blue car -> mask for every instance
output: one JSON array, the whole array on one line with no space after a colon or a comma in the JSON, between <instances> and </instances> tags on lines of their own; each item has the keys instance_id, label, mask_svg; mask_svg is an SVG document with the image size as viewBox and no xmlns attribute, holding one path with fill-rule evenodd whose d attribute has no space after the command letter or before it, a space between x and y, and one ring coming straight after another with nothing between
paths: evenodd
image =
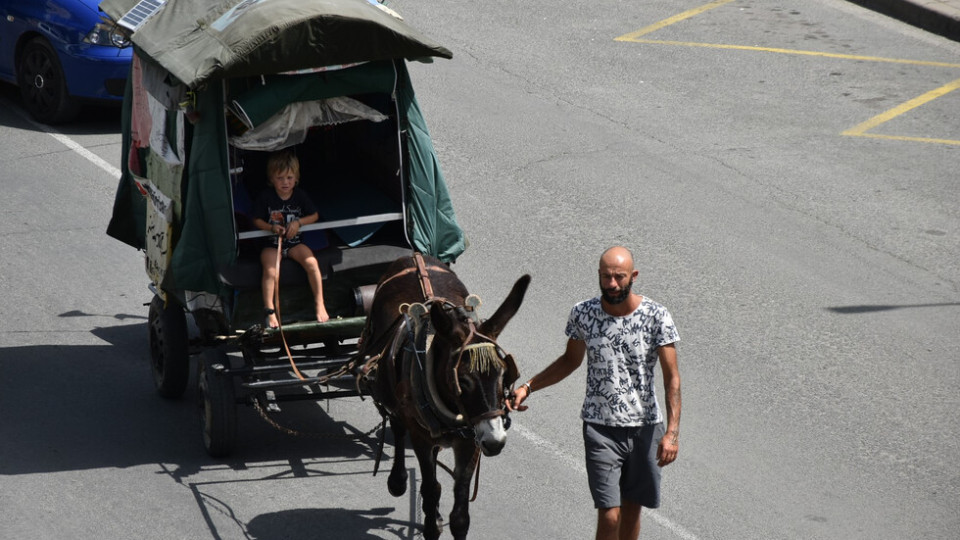
<instances>
[{"instance_id":1,"label":"blue car","mask_svg":"<svg viewBox=\"0 0 960 540\"><path fill-rule=\"evenodd\" d=\"M132 56L129 40L98 11L99 0L0 0L0 79L19 86L25 107L35 119L43 123L54 124L69 121L79 112L82 101L92 99L118 102L122 100Z\"/></svg>"}]
</instances>

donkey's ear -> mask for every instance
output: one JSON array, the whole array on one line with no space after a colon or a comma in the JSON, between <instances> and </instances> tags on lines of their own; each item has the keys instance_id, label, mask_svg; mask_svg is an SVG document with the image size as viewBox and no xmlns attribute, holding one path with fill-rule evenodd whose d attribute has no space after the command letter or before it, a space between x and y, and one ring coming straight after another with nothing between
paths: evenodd
<instances>
[{"instance_id":1,"label":"donkey's ear","mask_svg":"<svg viewBox=\"0 0 960 540\"><path fill-rule=\"evenodd\" d=\"M516 314L523 300L526 291L532 278L528 275L523 275L516 282L505 300L492 316L481 324L480 329L481 333L493 339L497 338L511 318Z\"/></svg>"},{"instance_id":2,"label":"donkey's ear","mask_svg":"<svg viewBox=\"0 0 960 540\"><path fill-rule=\"evenodd\" d=\"M431 304L430 313L430 318L433 326L439 336L449 336L453 333L454 325L453 317L452 313L445 309L441 303L435 302Z\"/></svg>"}]
</instances>

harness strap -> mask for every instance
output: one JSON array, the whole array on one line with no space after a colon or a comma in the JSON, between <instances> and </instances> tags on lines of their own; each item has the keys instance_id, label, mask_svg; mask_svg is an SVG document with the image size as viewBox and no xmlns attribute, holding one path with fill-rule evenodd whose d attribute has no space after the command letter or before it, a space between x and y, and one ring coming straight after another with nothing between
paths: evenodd
<instances>
[{"instance_id":1,"label":"harness strap","mask_svg":"<svg viewBox=\"0 0 960 540\"><path fill-rule=\"evenodd\" d=\"M480 471L480 462L483 455L477 447L474 454L476 463L473 493L469 501L471 503L475 501L478 495ZM438 460L435 462L442 468L449 473L452 478L456 478L453 470L443 463Z\"/></svg>"},{"instance_id":2,"label":"harness strap","mask_svg":"<svg viewBox=\"0 0 960 540\"><path fill-rule=\"evenodd\" d=\"M480 469L480 465L482 454L479 449L479 448L475 449L476 461L476 465L474 483L474 490L470 502L474 502L477 498L479 489Z\"/></svg>"},{"instance_id":3,"label":"harness strap","mask_svg":"<svg viewBox=\"0 0 960 540\"><path fill-rule=\"evenodd\" d=\"M386 428L387 422L387 416L382 414L382 418L380 438L375 461L373 476L377 475L382 457L385 443Z\"/></svg>"},{"instance_id":4,"label":"harness strap","mask_svg":"<svg viewBox=\"0 0 960 540\"><path fill-rule=\"evenodd\" d=\"M427 265L419 252L415 252L413 256L415 266L406 268L380 281L377 288L378 290L390 281L414 272L417 272L420 279L421 287L425 300L434 299L432 286L429 281L429 271L448 273L453 273L448 267L433 265Z\"/></svg>"},{"instance_id":5,"label":"harness strap","mask_svg":"<svg viewBox=\"0 0 960 540\"><path fill-rule=\"evenodd\" d=\"M429 275L422 256L421 252L414 252L414 259L416 266L422 291L425 301L434 298L432 286L429 279Z\"/></svg>"}]
</instances>

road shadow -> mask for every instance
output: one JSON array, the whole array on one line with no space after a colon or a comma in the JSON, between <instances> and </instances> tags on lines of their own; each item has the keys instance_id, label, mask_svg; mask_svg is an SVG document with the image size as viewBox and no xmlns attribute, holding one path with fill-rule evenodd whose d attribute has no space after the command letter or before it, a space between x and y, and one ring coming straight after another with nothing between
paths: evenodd
<instances>
[{"instance_id":1,"label":"road shadow","mask_svg":"<svg viewBox=\"0 0 960 540\"><path fill-rule=\"evenodd\" d=\"M383 538L383 535L372 535L371 531L386 532L398 538L412 539L418 536L422 528L419 522L419 501L417 487L417 469L408 468L408 490L404 499L410 519L400 520L388 516L399 511L395 506L366 509L348 508L323 508L295 509L259 514L245 523L240 517L242 511L237 511L228 499L221 496L219 488L249 483L280 482L303 478L327 479L331 476L350 476L351 473L332 473L343 460L326 460L295 464L292 460L291 467L285 469L274 463L260 467L265 475L248 474L242 479L197 481L183 483L192 493L212 539L235 538L239 534L246 539L269 540L286 540L294 538L348 538L352 539ZM369 473L356 473L352 475L365 475Z\"/></svg>"},{"instance_id":2,"label":"road shadow","mask_svg":"<svg viewBox=\"0 0 960 540\"><path fill-rule=\"evenodd\" d=\"M256 517L247 524L248 537L252 540L288 540L292 538L339 538L355 540L381 540L384 536L371 534L371 530L391 533L400 539L411 539L416 536L414 530L420 527L415 523L400 521L387 517L394 509L390 508L375 508L364 511L341 509L297 509L265 514ZM323 534L317 535L321 529Z\"/></svg>"},{"instance_id":3,"label":"road shadow","mask_svg":"<svg viewBox=\"0 0 960 540\"><path fill-rule=\"evenodd\" d=\"M408 469L410 487L403 508L410 515L409 522L390 518L393 508L362 509L328 508L291 510L257 515L244 524L233 510L234 501L218 499L219 486L293 481L308 478L367 476L373 472L378 434L369 430L378 426L380 418L371 402L357 404L370 414L351 414L369 424L358 427L332 417L317 402L284 403L283 412L273 417L277 423L302 431L306 436L291 436L268 425L252 407L239 406L237 450L225 460L207 456L201 440L196 404L195 373L182 400L165 400L156 393L149 369L146 322L128 322L144 318L138 315L104 315L69 310L62 317L107 317L128 323L96 328L90 331L105 343L101 345L46 345L0 348L0 473L0 477L96 469L109 476L111 469L148 465L192 491L212 539L233 538L239 529L247 538L265 540L296 538L329 538L384 538L383 533L413 539L420 527L416 523L416 469ZM392 435L387 430L385 464L391 459ZM224 476L225 469L237 472Z\"/></svg>"},{"instance_id":4,"label":"road shadow","mask_svg":"<svg viewBox=\"0 0 960 540\"><path fill-rule=\"evenodd\" d=\"M12 114L0 114L0 126L37 131L43 131L45 127L66 135L95 135L119 133L121 126L121 106L119 102L112 102L93 100L83 102L79 115L69 122L52 126L45 126L33 120L23 107L23 103L18 86L0 81L0 104L15 110Z\"/></svg>"},{"instance_id":5,"label":"road shadow","mask_svg":"<svg viewBox=\"0 0 960 540\"><path fill-rule=\"evenodd\" d=\"M883 304L843 306L827 307L826 309L834 313L847 314L857 314L906 309L960 306L960 302L953 302L951 303L910 304L897 305Z\"/></svg>"},{"instance_id":6,"label":"road shadow","mask_svg":"<svg viewBox=\"0 0 960 540\"><path fill-rule=\"evenodd\" d=\"M371 403L358 403L368 413L361 416L369 425L360 426L364 431L329 416L316 401L284 405L284 411L274 418L279 423L337 436L333 438L292 437L270 426L249 406L238 406L238 447L232 458L216 460L207 456L201 441L193 377L184 399L170 401L159 397L154 388L148 363L146 323L128 324L96 328L91 332L106 342L102 345L46 345L0 348L0 411L4 412L0 430L0 476L107 468L124 468L147 464L170 464L181 479L211 465L244 469L260 461L293 460L329 457L370 460L372 472L376 434L361 436L381 420ZM83 316L88 314L70 311L63 316ZM125 320L139 316L116 315L116 319Z\"/></svg>"}]
</instances>

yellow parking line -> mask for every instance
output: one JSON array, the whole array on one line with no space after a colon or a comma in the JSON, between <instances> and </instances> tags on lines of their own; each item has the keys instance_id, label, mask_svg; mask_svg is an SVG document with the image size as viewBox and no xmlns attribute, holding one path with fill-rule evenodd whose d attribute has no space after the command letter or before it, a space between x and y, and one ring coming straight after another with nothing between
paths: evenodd
<instances>
[{"instance_id":1,"label":"yellow parking line","mask_svg":"<svg viewBox=\"0 0 960 540\"><path fill-rule=\"evenodd\" d=\"M642 36L697 15L714 8L733 2L735 0L716 0L705 5L684 12L638 30L616 38L615 41L633 41Z\"/></svg>"},{"instance_id":2,"label":"yellow parking line","mask_svg":"<svg viewBox=\"0 0 960 540\"><path fill-rule=\"evenodd\" d=\"M960 64L943 62L913 60L857 55L777 48L753 46L718 44L641 39L623 40L637 43L721 49L753 51L808 56L887 63L905 64L932 67L960 68Z\"/></svg>"},{"instance_id":3,"label":"yellow parking line","mask_svg":"<svg viewBox=\"0 0 960 540\"><path fill-rule=\"evenodd\" d=\"M642 37L651 33L718 7L731 3L736 0L715 0L699 7L681 13L635 31L615 38L615 41L664 45L764 52L804 56L885 63L902 64L930 67L960 68L960 64L954 63L891 58L766 47L643 39ZM955 90L960 87L960 78L939 88L926 93L843 132L842 135L894 140L960 145L960 140L943 139L876 134L866 132L896 117Z\"/></svg>"},{"instance_id":4,"label":"yellow parking line","mask_svg":"<svg viewBox=\"0 0 960 540\"><path fill-rule=\"evenodd\" d=\"M842 135L859 136L868 136L878 138L892 138L888 136L867 135L866 132L911 110L927 103L959 88L960 88L960 78L940 87L908 101L896 107L878 115L854 127L843 132ZM940 142L946 142L949 144L960 143L956 141L934 139L931 141Z\"/></svg>"},{"instance_id":5,"label":"yellow parking line","mask_svg":"<svg viewBox=\"0 0 960 540\"><path fill-rule=\"evenodd\" d=\"M915 142L930 143L953 145L960 146L960 140L941 139L931 138L887 135L867 133L861 134L856 134L844 133L845 135L849 135L867 138Z\"/></svg>"}]
</instances>

